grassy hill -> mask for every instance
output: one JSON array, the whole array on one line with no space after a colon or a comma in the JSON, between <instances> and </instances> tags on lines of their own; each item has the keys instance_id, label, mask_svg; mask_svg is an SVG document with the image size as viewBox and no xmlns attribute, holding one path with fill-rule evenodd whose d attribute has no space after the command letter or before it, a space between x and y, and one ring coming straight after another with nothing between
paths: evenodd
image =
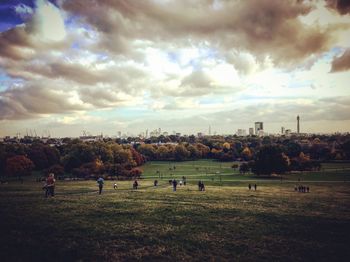
<instances>
[{"instance_id":1,"label":"grassy hill","mask_svg":"<svg viewBox=\"0 0 350 262\"><path fill-rule=\"evenodd\" d=\"M311 193L302 193L294 192L294 183L283 182L272 180L258 181L258 191L248 191L247 182L232 179L239 174L233 173L229 163L222 164L220 173L225 175L225 180L220 187L208 179L205 192L198 191L196 184L198 176L190 176L201 172L206 165L213 167L215 173L220 166L217 162L195 162L201 165L199 170L192 162L169 163L176 166L175 177L187 174L189 185L180 187L174 193L166 178L160 181L158 188L153 187L153 176L157 170L170 171L168 163L150 163L145 168L145 179L140 182L140 190L131 190L132 182L128 181L118 182L118 190L113 189L113 181L106 181L103 194L98 196L96 181L57 181L55 198L44 199L41 184L29 178L22 184L16 182L0 185L0 248L2 261L46 260L61 261L93 261L144 260L148 261L181 260L190 261L194 260L267 261L348 261L350 253L348 246L350 239L350 188L348 182L307 182L311 189Z\"/></svg>"}]
</instances>

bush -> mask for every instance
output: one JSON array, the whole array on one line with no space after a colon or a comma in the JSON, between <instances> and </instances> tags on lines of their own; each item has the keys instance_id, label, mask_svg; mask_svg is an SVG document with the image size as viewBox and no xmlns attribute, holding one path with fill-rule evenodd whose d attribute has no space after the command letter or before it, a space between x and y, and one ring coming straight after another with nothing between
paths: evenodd
<instances>
[{"instance_id":1,"label":"bush","mask_svg":"<svg viewBox=\"0 0 350 262\"><path fill-rule=\"evenodd\" d=\"M143 172L143 170L139 168L134 168L129 172L129 176L135 178L139 178Z\"/></svg>"}]
</instances>

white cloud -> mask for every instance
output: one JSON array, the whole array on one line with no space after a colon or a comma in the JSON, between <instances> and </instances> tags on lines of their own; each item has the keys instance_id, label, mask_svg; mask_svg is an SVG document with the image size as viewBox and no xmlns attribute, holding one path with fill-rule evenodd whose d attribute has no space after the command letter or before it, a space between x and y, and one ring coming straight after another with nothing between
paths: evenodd
<instances>
[{"instance_id":1,"label":"white cloud","mask_svg":"<svg viewBox=\"0 0 350 262\"><path fill-rule=\"evenodd\" d=\"M48 1L44 0L37 0L36 4L37 4L34 16L30 26L34 34L36 34L39 39L46 41L62 41L66 36L66 32L64 22L61 11Z\"/></svg>"}]
</instances>

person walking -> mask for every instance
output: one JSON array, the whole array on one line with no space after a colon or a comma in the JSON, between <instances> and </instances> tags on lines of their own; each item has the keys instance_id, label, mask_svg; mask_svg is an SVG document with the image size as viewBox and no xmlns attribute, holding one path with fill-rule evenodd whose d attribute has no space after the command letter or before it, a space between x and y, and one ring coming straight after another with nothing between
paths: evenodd
<instances>
[{"instance_id":1,"label":"person walking","mask_svg":"<svg viewBox=\"0 0 350 262\"><path fill-rule=\"evenodd\" d=\"M205 186L203 180L201 183L201 191L205 191Z\"/></svg>"},{"instance_id":2,"label":"person walking","mask_svg":"<svg viewBox=\"0 0 350 262\"><path fill-rule=\"evenodd\" d=\"M133 189L136 189L137 191L138 187L138 183L136 179L133 184Z\"/></svg>"},{"instance_id":3,"label":"person walking","mask_svg":"<svg viewBox=\"0 0 350 262\"><path fill-rule=\"evenodd\" d=\"M104 183L104 179L101 177L100 176L97 180L97 182L99 189L99 195L101 195Z\"/></svg>"}]
</instances>

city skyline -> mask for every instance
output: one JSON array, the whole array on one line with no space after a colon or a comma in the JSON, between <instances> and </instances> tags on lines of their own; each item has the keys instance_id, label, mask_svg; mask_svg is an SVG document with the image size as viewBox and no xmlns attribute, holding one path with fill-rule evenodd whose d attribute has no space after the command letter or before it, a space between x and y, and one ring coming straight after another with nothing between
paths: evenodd
<instances>
[{"instance_id":1,"label":"city skyline","mask_svg":"<svg viewBox=\"0 0 350 262\"><path fill-rule=\"evenodd\" d=\"M116 136L118 131L135 134L160 128L170 134L174 131L184 134L208 134L210 125L212 134L233 134L239 129L248 131L257 122L264 122L264 132L281 134L281 127L297 132L296 116L300 116L300 133L329 133L350 131L350 91L348 86L350 63L350 7L335 0L319 1L270 1L266 0L236 1L205 0L195 1L152 0L130 1L92 0L38 0L12 1L4 0L0 4L0 136L14 136L19 133L26 134L26 130L35 130L39 136L49 132L53 137L79 137L85 131L95 135L102 133L111 136Z\"/></svg>"}]
</instances>

